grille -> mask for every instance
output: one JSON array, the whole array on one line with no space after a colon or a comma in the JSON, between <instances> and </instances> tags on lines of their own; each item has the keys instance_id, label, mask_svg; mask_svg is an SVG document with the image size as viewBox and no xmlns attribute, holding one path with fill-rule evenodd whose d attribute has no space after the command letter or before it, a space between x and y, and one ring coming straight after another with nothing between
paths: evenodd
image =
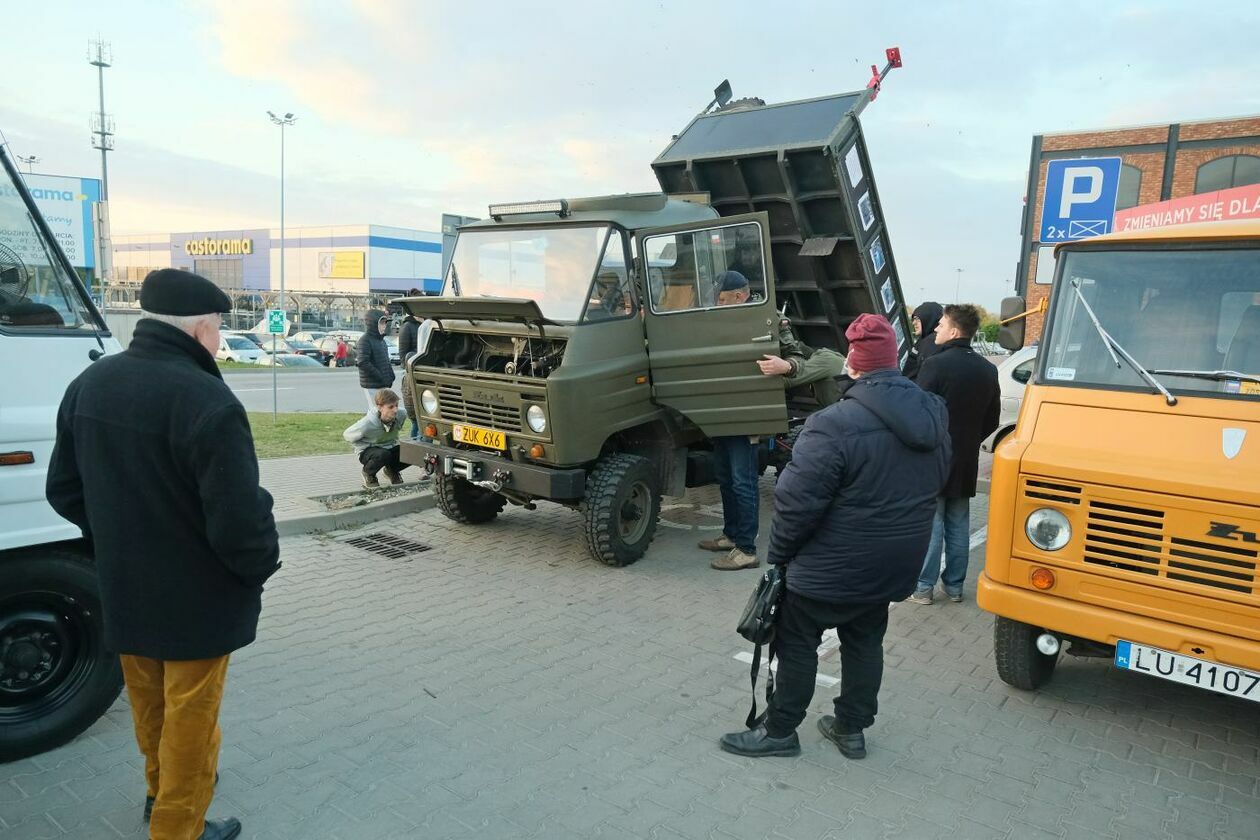
<instances>
[{"instance_id":1,"label":"grille","mask_svg":"<svg viewBox=\"0 0 1260 840\"><path fill-rule=\"evenodd\" d=\"M1027 479L1025 483L1025 496L1041 500L1074 505L1079 505L1081 501L1082 487L1055 483L1042 480Z\"/></svg>"},{"instance_id":2,"label":"grille","mask_svg":"<svg viewBox=\"0 0 1260 840\"><path fill-rule=\"evenodd\" d=\"M392 559L410 559L410 555L426 552L432 549L429 546L405 539L392 534L378 532L346 539L343 543Z\"/></svg>"},{"instance_id":3,"label":"grille","mask_svg":"<svg viewBox=\"0 0 1260 840\"><path fill-rule=\"evenodd\" d=\"M1220 545L1166 534L1165 512L1157 509L1089 500L1083 559L1086 563L1208 587L1246 594L1253 594L1260 551Z\"/></svg>"},{"instance_id":4,"label":"grille","mask_svg":"<svg viewBox=\"0 0 1260 840\"><path fill-rule=\"evenodd\" d=\"M519 405L507 406L465 399L461 386L442 384L437 387L439 402L440 419L488 427L497 430L516 432L522 431L521 411Z\"/></svg>"}]
</instances>

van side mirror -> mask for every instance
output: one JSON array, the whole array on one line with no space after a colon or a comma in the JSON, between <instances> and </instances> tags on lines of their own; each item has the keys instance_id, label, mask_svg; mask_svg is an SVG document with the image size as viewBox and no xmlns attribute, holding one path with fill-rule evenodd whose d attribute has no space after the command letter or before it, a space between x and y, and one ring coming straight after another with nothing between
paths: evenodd
<instances>
[{"instance_id":1,"label":"van side mirror","mask_svg":"<svg viewBox=\"0 0 1260 840\"><path fill-rule=\"evenodd\" d=\"M1001 323L998 334L998 342L1000 346L1009 351L1014 351L1023 347L1025 338L1026 326L1025 312L1026 304L1022 297L1015 296L1002 299L999 319Z\"/></svg>"}]
</instances>

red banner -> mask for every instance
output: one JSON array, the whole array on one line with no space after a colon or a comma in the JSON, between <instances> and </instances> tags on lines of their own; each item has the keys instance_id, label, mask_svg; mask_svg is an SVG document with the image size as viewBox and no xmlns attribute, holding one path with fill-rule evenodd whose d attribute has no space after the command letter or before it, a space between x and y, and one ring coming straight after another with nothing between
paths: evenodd
<instances>
[{"instance_id":1,"label":"red banner","mask_svg":"<svg viewBox=\"0 0 1260 840\"><path fill-rule=\"evenodd\" d=\"M1135 207L1116 212L1112 231L1134 230L1206 222L1248 219L1260 219L1260 184L1256 184Z\"/></svg>"}]
</instances>

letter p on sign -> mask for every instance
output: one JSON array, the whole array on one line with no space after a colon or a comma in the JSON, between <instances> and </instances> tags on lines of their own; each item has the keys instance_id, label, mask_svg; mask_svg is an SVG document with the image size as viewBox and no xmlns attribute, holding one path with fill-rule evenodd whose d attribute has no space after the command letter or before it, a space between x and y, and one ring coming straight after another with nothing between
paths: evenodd
<instances>
[{"instance_id":1,"label":"letter p on sign","mask_svg":"<svg viewBox=\"0 0 1260 840\"><path fill-rule=\"evenodd\" d=\"M1093 204L1101 197L1104 183L1104 172L1099 166L1069 166L1064 169L1062 195L1060 201L1060 217L1070 218L1074 204ZM1078 184L1085 183L1085 189L1078 192Z\"/></svg>"}]
</instances>

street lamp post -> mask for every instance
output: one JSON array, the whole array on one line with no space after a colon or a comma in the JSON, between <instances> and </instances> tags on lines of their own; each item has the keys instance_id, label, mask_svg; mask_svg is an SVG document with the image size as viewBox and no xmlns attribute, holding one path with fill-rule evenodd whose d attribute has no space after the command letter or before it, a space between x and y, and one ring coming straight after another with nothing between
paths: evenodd
<instances>
[{"instance_id":1,"label":"street lamp post","mask_svg":"<svg viewBox=\"0 0 1260 840\"><path fill-rule=\"evenodd\" d=\"M956 288L954 302L957 305L960 301L960 291L961 275L965 269L960 268L956 268Z\"/></svg>"},{"instance_id":2,"label":"street lamp post","mask_svg":"<svg viewBox=\"0 0 1260 840\"><path fill-rule=\"evenodd\" d=\"M21 163L27 164L28 170L28 174L33 174L33 164L41 162L40 158L34 155L15 155L16 159Z\"/></svg>"},{"instance_id":3,"label":"street lamp post","mask_svg":"<svg viewBox=\"0 0 1260 840\"><path fill-rule=\"evenodd\" d=\"M293 125L296 119L294 114L288 111L282 118L271 111L266 112L271 121L280 127L281 138L280 175L281 186L280 195L280 229L281 237L280 260L280 287L278 308L283 312L285 311L285 252L286 248L285 235L285 156L284 127ZM277 419L276 340L274 332L272 336L273 402L273 423ZM287 322L287 316L283 319Z\"/></svg>"}]
</instances>

